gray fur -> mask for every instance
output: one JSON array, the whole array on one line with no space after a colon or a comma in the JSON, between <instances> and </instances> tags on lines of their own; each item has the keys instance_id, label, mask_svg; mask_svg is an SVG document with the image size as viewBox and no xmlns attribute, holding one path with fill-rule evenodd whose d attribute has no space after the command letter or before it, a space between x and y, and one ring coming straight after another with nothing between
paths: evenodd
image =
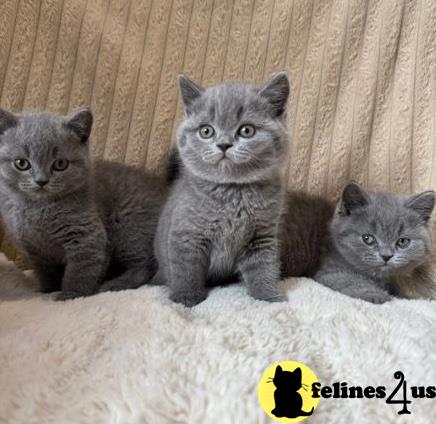
<instances>
[{"instance_id":1,"label":"gray fur","mask_svg":"<svg viewBox=\"0 0 436 424\"><path fill-rule=\"evenodd\" d=\"M92 124L92 114L87 108L68 117L42 113L16 115L0 109L0 210L8 231L12 238L27 257L41 282L43 291L63 290L57 299L65 299L92 294L99 290L117 290L137 287L149 280L155 271L152 249L153 235L166 188L161 181L140 171L121 164L101 161L91 164L88 142ZM29 160L31 168L23 171L17 170L13 162L19 159ZM55 171L54 160L67 159L70 165L63 171Z\"/></svg>"},{"instance_id":2,"label":"gray fur","mask_svg":"<svg viewBox=\"0 0 436 424\"><path fill-rule=\"evenodd\" d=\"M411 196L367 192L353 181L345 187L338 207L330 226L330 239L321 260L321 266L315 276L316 280L331 288L353 297L362 299L375 303L384 303L396 295L402 296L396 281L424 266L428 263L431 255L431 235L428 223L435 203L435 192L429 191ZM409 239L410 243L400 248L399 239ZM365 244L364 239L373 244Z\"/></svg>"},{"instance_id":3,"label":"gray fur","mask_svg":"<svg viewBox=\"0 0 436 424\"><path fill-rule=\"evenodd\" d=\"M281 277L296 277L300 276L313 277L319 267L319 262L321 254L321 247L325 242L328 232L328 225L332 218L335 209L334 205L324 198L299 191L289 191L285 193L283 213L280 221L278 233L281 264ZM166 172L169 185L175 182L180 175L182 166L178 152L173 148L170 152L168 159Z\"/></svg>"},{"instance_id":4,"label":"gray fur","mask_svg":"<svg viewBox=\"0 0 436 424\"><path fill-rule=\"evenodd\" d=\"M176 170L180 175L174 185L160 219L155 242L155 251L159 266L155 281L165 283L170 287L172 300L191 306L203 301L207 295L206 286L211 283L226 282L240 275L251 295L257 299L279 301L285 299L277 287L280 275L277 234L279 220L283 205L283 190L279 173L288 140L285 111L289 90L289 83L285 74L280 73L261 88L245 83L230 82L207 88L202 88L183 76L179 78L180 87L186 115L177 132L177 147L183 166ZM244 123L255 126L255 133L250 139L238 135L238 130ZM211 125L216 133L206 140L199 135L202 125Z\"/></svg>"},{"instance_id":5,"label":"gray fur","mask_svg":"<svg viewBox=\"0 0 436 424\"><path fill-rule=\"evenodd\" d=\"M328 227L334 213L334 205L322 197L313 195L299 191L291 191L286 194L285 201L285 209L283 214L279 231L282 272L282 277L313 277L319 267L319 263L323 244L325 243L328 233Z\"/></svg>"}]
</instances>

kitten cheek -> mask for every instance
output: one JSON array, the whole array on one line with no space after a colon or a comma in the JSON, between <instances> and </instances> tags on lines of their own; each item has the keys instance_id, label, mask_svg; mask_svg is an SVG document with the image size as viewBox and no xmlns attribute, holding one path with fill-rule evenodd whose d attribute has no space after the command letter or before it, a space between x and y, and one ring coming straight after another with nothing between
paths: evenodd
<instances>
[{"instance_id":1,"label":"kitten cheek","mask_svg":"<svg viewBox=\"0 0 436 424\"><path fill-rule=\"evenodd\" d=\"M208 164L215 165L223 158L223 153L221 152L207 151L203 153L201 157L202 161Z\"/></svg>"}]
</instances>

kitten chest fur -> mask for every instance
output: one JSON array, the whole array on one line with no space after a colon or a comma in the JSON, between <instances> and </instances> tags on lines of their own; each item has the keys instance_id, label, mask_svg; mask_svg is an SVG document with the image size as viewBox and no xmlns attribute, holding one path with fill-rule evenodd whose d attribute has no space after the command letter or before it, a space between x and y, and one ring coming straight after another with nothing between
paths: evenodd
<instances>
[{"instance_id":1,"label":"kitten chest fur","mask_svg":"<svg viewBox=\"0 0 436 424\"><path fill-rule=\"evenodd\" d=\"M208 278L214 279L227 277L236 271L236 263L243 250L251 240L255 238L260 227L268 227L274 224L281 212L282 204L282 190L278 178L274 181L249 184L218 184L200 180L192 176L184 176L175 189L174 200L184 213L173 214L172 224L177 226L181 224L178 217L189 218L185 224L202 234L209 244L209 255Z\"/></svg>"},{"instance_id":2,"label":"kitten chest fur","mask_svg":"<svg viewBox=\"0 0 436 424\"><path fill-rule=\"evenodd\" d=\"M2 215L11 236L17 244L21 246L27 253L41 257L50 262L63 263L65 254L62 244L62 237L66 231L70 220L68 211L71 213L77 213L69 201L69 196L65 199L61 199L55 202L46 203L44 200L38 201L23 199L3 199L1 209ZM87 203L83 195L82 204Z\"/></svg>"}]
</instances>

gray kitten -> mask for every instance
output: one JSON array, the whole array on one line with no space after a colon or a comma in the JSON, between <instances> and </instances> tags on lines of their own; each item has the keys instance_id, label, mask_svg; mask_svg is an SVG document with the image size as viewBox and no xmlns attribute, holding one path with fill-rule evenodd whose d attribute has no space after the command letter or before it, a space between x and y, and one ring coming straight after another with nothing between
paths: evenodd
<instances>
[{"instance_id":1,"label":"gray kitten","mask_svg":"<svg viewBox=\"0 0 436 424\"><path fill-rule=\"evenodd\" d=\"M319 282L331 288L353 297L376 303L383 303L391 299L394 295L403 296L401 285L397 284L398 280L403 278L429 263L431 252L431 234L429 226L429 220L435 204L435 194L432 190L411 196L396 195L379 193L368 193L354 181L344 188L341 200L330 226L330 238L321 259L321 266L314 278Z\"/></svg>"},{"instance_id":2,"label":"gray kitten","mask_svg":"<svg viewBox=\"0 0 436 424\"><path fill-rule=\"evenodd\" d=\"M62 290L57 299L61 300L92 294L99 290L117 290L137 287L150 280L155 270L152 248L154 233L165 192L165 184L157 178L121 164L101 161L91 165L88 141L92 125L92 115L89 109L81 110L71 116L61 116L44 113L14 114L0 109L0 211L9 234L28 259L41 283L43 292Z\"/></svg>"},{"instance_id":3,"label":"gray kitten","mask_svg":"<svg viewBox=\"0 0 436 424\"><path fill-rule=\"evenodd\" d=\"M284 205L278 231L281 266L281 274L282 278L303 276L312 277L318 269L322 246L328 235L328 225L333 215L335 209L333 204L321 197L300 191L286 191L284 198ZM168 184L172 184L179 178L183 165L176 149L172 149L168 157L166 173Z\"/></svg>"},{"instance_id":4,"label":"gray kitten","mask_svg":"<svg viewBox=\"0 0 436 424\"><path fill-rule=\"evenodd\" d=\"M280 168L288 142L288 135L285 112L289 89L288 77L283 73L279 73L261 88L245 83L229 82L207 88L202 88L184 76L178 77L186 115L177 132L178 153L183 164L177 171L180 175L175 182L160 218L155 243L155 253L158 260L159 270L154 282L167 284L170 288L172 300L191 307L207 298L206 286L241 276L250 294L257 299L272 301L285 300L277 286L280 276L277 231L283 203L283 190L280 177Z\"/></svg>"}]
</instances>

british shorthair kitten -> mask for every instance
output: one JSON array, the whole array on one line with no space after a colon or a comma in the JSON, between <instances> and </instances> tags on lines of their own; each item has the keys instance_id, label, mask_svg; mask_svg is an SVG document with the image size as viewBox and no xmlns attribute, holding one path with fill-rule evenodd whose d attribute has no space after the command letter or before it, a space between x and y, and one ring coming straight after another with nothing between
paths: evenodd
<instances>
[{"instance_id":1,"label":"british shorthair kitten","mask_svg":"<svg viewBox=\"0 0 436 424\"><path fill-rule=\"evenodd\" d=\"M428 271L431 255L431 234L429 222L435 203L435 192L428 191L415 195L399 195L368 192L356 183L352 182L344 188L341 199L330 225L329 238L321 256L321 264L313 279L346 295L376 303L384 303L394 296L420 298L425 291L430 296L428 285L430 284Z\"/></svg>"},{"instance_id":2,"label":"british shorthair kitten","mask_svg":"<svg viewBox=\"0 0 436 424\"><path fill-rule=\"evenodd\" d=\"M153 275L156 267L151 246L161 206L164 201L166 184L158 178L121 164L102 161L92 163L89 151L89 139L93 119L90 110L84 109L70 116L62 116L46 113L15 114L0 109L0 211L8 233L28 259L45 292L63 290L56 298L60 300L93 294L99 290L118 290L137 287L147 282Z\"/></svg>"},{"instance_id":3,"label":"british shorthair kitten","mask_svg":"<svg viewBox=\"0 0 436 424\"><path fill-rule=\"evenodd\" d=\"M289 93L289 83L285 73L280 73L261 87L246 83L229 82L206 88L201 87L184 76L179 77L181 94L185 109L185 117L177 132L177 150L182 164L172 176L175 181L159 222L155 243L155 251L159 267L155 282L168 284L171 292L170 296L173 301L192 306L204 300L207 294L206 286L241 277L250 295L258 299L270 301L282 301L286 297L279 291L280 267L278 244L278 226L283 206L283 188L280 176L280 169L289 140L286 118L286 105Z\"/></svg>"}]
</instances>

